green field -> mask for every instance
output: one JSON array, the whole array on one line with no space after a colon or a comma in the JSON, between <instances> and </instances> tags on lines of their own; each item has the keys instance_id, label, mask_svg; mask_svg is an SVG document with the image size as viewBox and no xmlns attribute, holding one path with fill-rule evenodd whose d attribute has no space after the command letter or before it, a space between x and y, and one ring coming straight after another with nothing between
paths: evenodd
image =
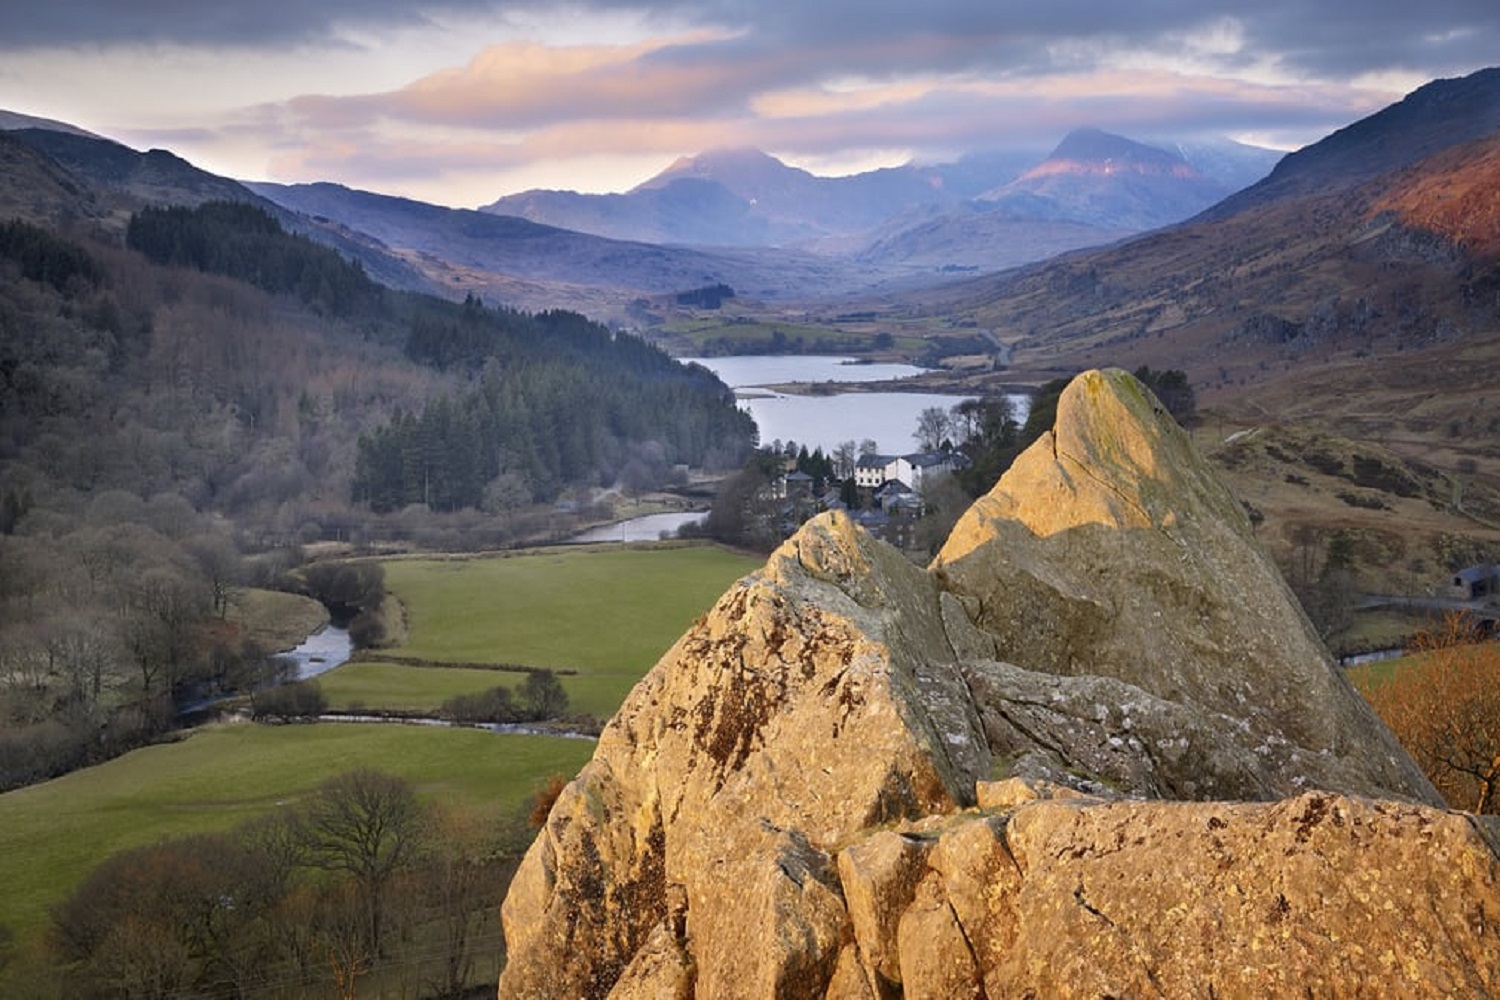
<instances>
[{"instance_id":1,"label":"green field","mask_svg":"<svg viewBox=\"0 0 1500 1000\"><path fill-rule=\"evenodd\" d=\"M525 736L498 736L484 731L387 724L337 724L270 726L243 724L206 728L177 743L150 747L52 781L0 795L0 922L24 938L44 924L48 908L109 853L176 835L224 829L294 799L330 777L363 765L407 777L421 794L434 798L519 807L551 773L575 774L594 749L591 741Z\"/></svg>"},{"instance_id":2,"label":"green field","mask_svg":"<svg viewBox=\"0 0 1500 1000\"><path fill-rule=\"evenodd\" d=\"M0 923L25 943L46 925L48 912L93 866L115 851L178 835L224 829L295 799L336 774L364 765L408 778L424 796L509 808L521 806L551 773L574 774L594 751L592 741L492 734L484 731L393 724L225 725L209 726L175 743L153 746L46 783L0 795ZM397 560L386 563L387 586L406 607L409 642L390 654L448 663L513 663L577 670L563 679L574 712L609 717L634 683L721 593L761 561L704 545L626 549L567 549L482 558ZM522 681L518 673L453 667L408 666L376 661L351 663L321 679L332 706L432 711L454 695ZM283 611L285 632L314 627L320 615L299 599L246 591L241 612L260 635L273 634Z\"/></svg>"},{"instance_id":3,"label":"green field","mask_svg":"<svg viewBox=\"0 0 1500 1000\"><path fill-rule=\"evenodd\" d=\"M460 560L403 560L386 563L386 584L406 608L411 639L390 654L443 663L506 663L578 671L562 678L574 712L611 716L632 686L661 655L735 580L758 567L762 561L709 546L661 548L557 549L511 556ZM324 683L331 696L360 701L367 707L386 707L388 674L368 674L365 681L343 681L335 670ZM425 692L434 692L444 681L413 672L411 681ZM492 680L463 691L520 682L519 674L497 673ZM467 677L452 682L460 687L476 680Z\"/></svg>"},{"instance_id":4,"label":"green field","mask_svg":"<svg viewBox=\"0 0 1500 1000\"><path fill-rule=\"evenodd\" d=\"M436 714L445 701L458 695L474 694L502 685L515 689L523 680L522 675L491 670L439 667L421 667L374 661L361 661L347 664L321 676L318 681L333 711L355 711L370 709Z\"/></svg>"}]
</instances>

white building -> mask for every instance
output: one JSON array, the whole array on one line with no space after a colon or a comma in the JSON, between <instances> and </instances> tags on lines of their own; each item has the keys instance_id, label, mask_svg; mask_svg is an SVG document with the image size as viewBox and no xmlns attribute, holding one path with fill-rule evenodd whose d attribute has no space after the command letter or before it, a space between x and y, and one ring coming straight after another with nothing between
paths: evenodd
<instances>
[{"instance_id":1,"label":"white building","mask_svg":"<svg viewBox=\"0 0 1500 1000\"><path fill-rule=\"evenodd\" d=\"M925 481L934 476L951 473L963 463L963 456L948 452L916 453L899 456L875 455L860 456L855 469L855 485L862 488L877 489L886 482L897 481L918 492L922 490Z\"/></svg>"}]
</instances>

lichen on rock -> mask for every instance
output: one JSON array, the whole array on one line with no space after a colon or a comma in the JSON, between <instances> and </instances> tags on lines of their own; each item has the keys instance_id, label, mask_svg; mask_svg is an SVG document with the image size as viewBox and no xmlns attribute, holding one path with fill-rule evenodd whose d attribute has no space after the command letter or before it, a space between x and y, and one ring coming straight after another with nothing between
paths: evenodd
<instances>
[{"instance_id":1,"label":"lichen on rock","mask_svg":"<svg viewBox=\"0 0 1500 1000\"><path fill-rule=\"evenodd\" d=\"M560 796L515 879L503 910L509 960L499 987L502 997L826 997L1090 995L1267 995L1309 984L1318 995L1358 995L1362 976L1397 975L1405 995L1496 990L1493 925L1500 912L1494 852L1476 825L1441 810L1429 784L1337 671L1256 540L1239 506L1147 391L1123 372L1091 372L1075 380L1059 403L1057 423L964 518L925 572L836 513L813 519L690 628L635 689L602 735L594 758Z\"/></svg>"}]
</instances>

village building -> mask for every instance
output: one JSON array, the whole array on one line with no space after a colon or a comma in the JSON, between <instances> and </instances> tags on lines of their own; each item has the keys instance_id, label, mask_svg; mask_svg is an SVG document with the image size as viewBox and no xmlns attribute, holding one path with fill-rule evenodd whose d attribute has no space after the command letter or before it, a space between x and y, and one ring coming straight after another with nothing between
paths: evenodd
<instances>
[{"instance_id":1,"label":"village building","mask_svg":"<svg viewBox=\"0 0 1500 1000\"><path fill-rule=\"evenodd\" d=\"M951 473L961 467L966 460L961 454L952 452L929 452L894 456L873 454L860 456L855 468L855 485L864 489L876 490L888 482L899 482L920 494L925 482L936 476Z\"/></svg>"},{"instance_id":2,"label":"village building","mask_svg":"<svg viewBox=\"0 0 1500 1000\"><path fill-rule=\"evenodd\" d=\"M1457 570L1453 575L1450 592L1454 599L1462 601L1477 601L1492 597L1500 592L1500 565L1492 564L1481 564Z\"/></svg>"}]
</instances>

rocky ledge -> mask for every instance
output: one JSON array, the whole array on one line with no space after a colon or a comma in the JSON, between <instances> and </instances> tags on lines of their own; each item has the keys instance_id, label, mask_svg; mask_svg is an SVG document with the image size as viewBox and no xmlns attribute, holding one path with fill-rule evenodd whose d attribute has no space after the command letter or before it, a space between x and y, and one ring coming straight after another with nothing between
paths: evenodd
<instances>
[{"instance_id":1,"label":"rocky ledge","mask_svg":"<svg viewBox=\"0 0 1500 1000\"><path fill-rule=\"evenodd\" d=\"M1050 996L1483 995L1500 990L1500 890L1491 828L1443 807L1429 784L1337 670L1257 541L1244 513L1155 400L1127 373L1082 374L1060 400L1057 423L963 519L925 572L836 513L815 519L718 601L641 681L603 733L595 757L561 795L517 875L502 911L509 954L501 997L959 997Z\"/></svg>"}]
</instances>

